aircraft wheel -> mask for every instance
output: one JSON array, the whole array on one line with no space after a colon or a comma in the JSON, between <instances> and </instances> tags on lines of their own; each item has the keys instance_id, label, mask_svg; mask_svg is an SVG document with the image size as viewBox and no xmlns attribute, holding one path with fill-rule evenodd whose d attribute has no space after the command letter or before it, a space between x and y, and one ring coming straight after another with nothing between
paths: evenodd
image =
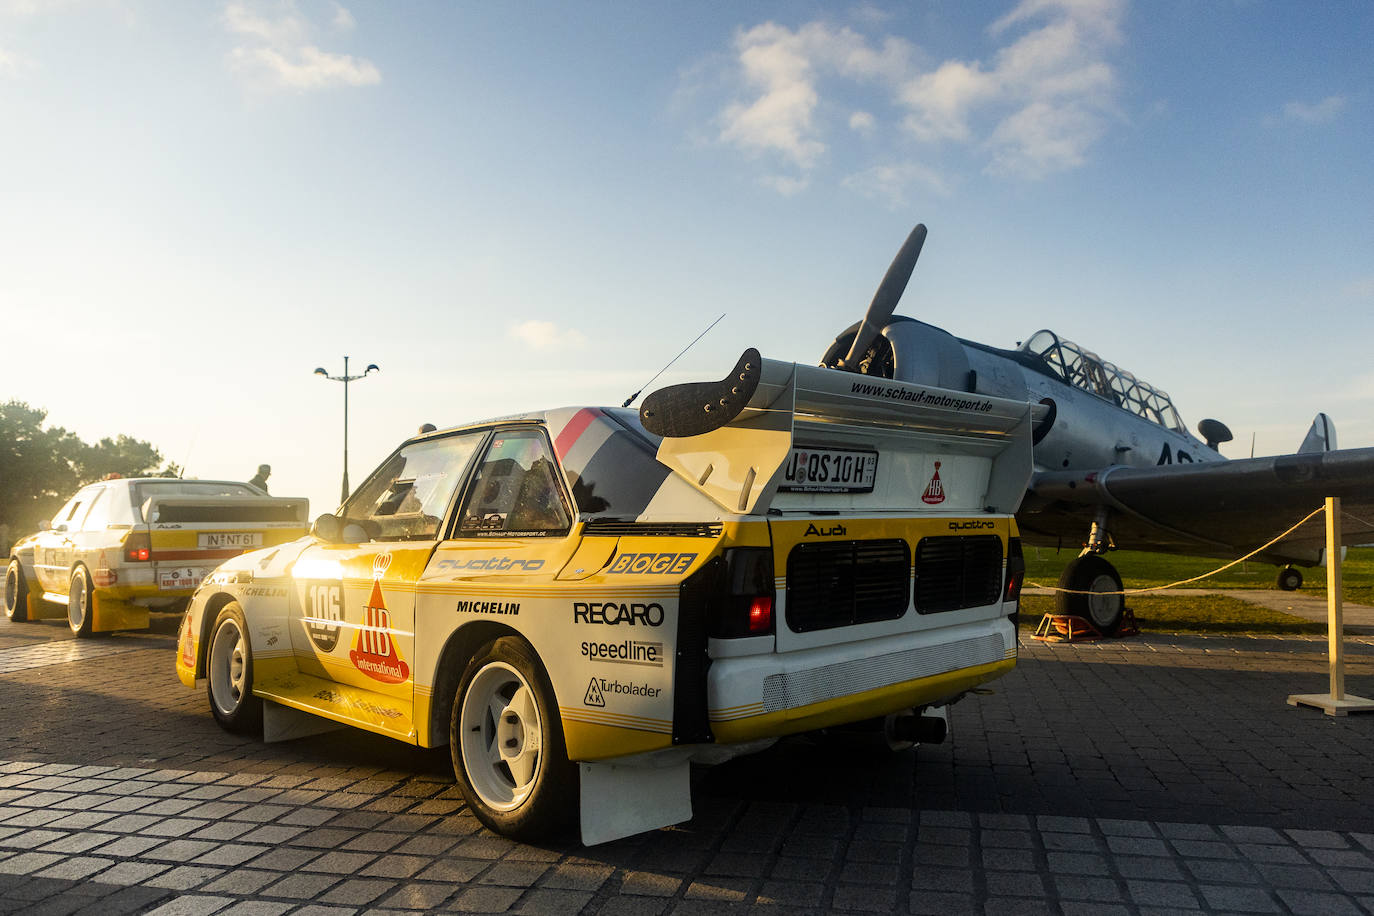
<instances>
[{"instance_id":1,"label":"aircraft wheel","mask_svg":"<svg viewBox=\"0 0 1374 916\"><path fill-rule=\"evenodd\" d=\"M86 638L92 635L93 609L94 599L92 581L84 566L78 566L74 571L70 581L68 611L69 628L79 638Z\"/></svg>"},{"instance_id":2,"label":"aircraft wheel","mask_svg":"<svg viewBox=\"0 0 1374 916\"><path fill-rule=\"evenodd\" d=\"M223 729L236 733L254 733L260 726L263 712L263 700L252 693L253 669L251 645L241 607L237 602L229 602L220 612L212 629L207 657L207 692L212 714Z\"/></svg>"},{"instance_id":3,"label":"aircraft wheel","mask_svg":"<svg viewBox=\"0 0 1374 916\"><path fill-rule=\"evenodd\" d=\"M1299 570L1289 566L1279 570L1277 577L1277 587L1282 590L1289 591L1294 591L1300 588L1303 583L1303 575Z\"/></svg>"},{"instance_id":4,"label":"aircraft wheel","mask_svg":"<svg viewBox=\"0 0 1374 916\"><path fill-rule=\"evenodd\" d=\"M28 589L21 565L17 559L11 559L7 567L4 590L5 608L6 617L14 622L23 622L27 620L28 603L27 605Z\"/></svg>"},{"instance_id":5,"label":"aircraft wheel","mask_svg":"<svg viewBox=\"0 0 1374 916\"><path fill-rule=\"evenodd\" d=\"M1070 594L1060 591L1056 596L1057 613L1087 618L1103 635L1114 635L1120 627L1125 607L1124 595L1109 593L1122 591L1121 579L1111 563L1098 555L1091 554L1074 559L1064 570L1059 580L1059 588L1077 592L1086 592L1091 594Z\"/></svg>"},{"instance_id":6,"label":"aircraft wheel","mask_svg":"<svg viewBox=\"0 0 1374 916\"><path fill-rule=\"evenodd\" d=\"M455 776L473 814L494 832L520 840L543 840L559 834L575 820L579 789L576 769L567 757L557 703L548 679L531 647L520 638L502 637L475 653L460 681L451 719L450 746Z\"/></svg>"}]
</instances>

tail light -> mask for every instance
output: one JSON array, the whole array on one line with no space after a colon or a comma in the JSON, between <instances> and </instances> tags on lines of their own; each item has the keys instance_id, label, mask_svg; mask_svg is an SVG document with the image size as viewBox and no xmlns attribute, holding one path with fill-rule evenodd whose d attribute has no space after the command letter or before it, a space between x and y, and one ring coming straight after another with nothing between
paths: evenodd
<instances>
[{"instance_id":1,"label":"tail light","mask_svg":"<svg viewBox=\"0 0 1374 916\"><path fill-rule=\"evenodd\" d=\"M1017 603L1019 609L1019 598L1024 581L1026 568L1020 538L1014 537L1009 539L1005 584L1002 601Z\"/></svg>"},{"instance_id":2,"label":"tail light","mask_svg":"<svg viewBox=\"0 0 1374 916\"><path fill-rule=\"evenodd\" d=\"M123 556L126 562L148 562L152 560L150 535L146 532L135 531L130 533L126 538L123 545Z\"/></svg>"},{"instance_id":3,"label":"tail light","mask_svg":"<svg viewBox=\"0 0 1374 916\"><path fill-rule=\"evenodd\" d=\"M734 638L773 634L774 630L774 608L775 594L772 549L748 547L727 550L723 600L714 603L714 613L710 622L709 635L716 638Z\"/></svg>"}]
</instances>

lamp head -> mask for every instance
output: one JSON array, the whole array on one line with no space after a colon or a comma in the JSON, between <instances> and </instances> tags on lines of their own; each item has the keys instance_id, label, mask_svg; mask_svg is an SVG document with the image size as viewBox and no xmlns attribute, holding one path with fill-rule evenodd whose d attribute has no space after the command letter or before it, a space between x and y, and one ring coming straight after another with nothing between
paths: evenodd
<instances>
[{"instance_id":1,"label":"lamp head","mask_svg":"<svg viewBox=\"0 0 1374 916\"><path fill-rule=\"evenodd\" d=\"M375 371L380 371L378 366L375 364L369 364L366 369L364 374L368 374Z\"/></svg>"},{"instance_id":2,"label":"lamp head","mask_svg":"<svg viewBox=\"0 0 1374 916\"><path fill-rule=\"evenodd\" d=\"M327 376L327 371L323 368L317 368L314 370L314 374Z\"/></svg>"}]
</instances>

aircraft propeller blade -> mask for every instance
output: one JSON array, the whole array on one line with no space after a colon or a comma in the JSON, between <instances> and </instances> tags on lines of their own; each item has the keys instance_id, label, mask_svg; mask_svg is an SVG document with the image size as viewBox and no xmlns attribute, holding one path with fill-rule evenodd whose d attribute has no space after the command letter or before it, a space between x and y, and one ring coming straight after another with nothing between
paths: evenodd
<instances>
[{"instance_id":1,"label":"aircraft propeller blade","mask_svg":"<svg viewBox=\"0 0 1374 916\"><path fill-rule=\"evenodd\" d=\"M912 231L891 263L875 294L847 355L840 361L839 368L856 371L859 357L864 353L893 313L910 279L926 238L927 230L924 224L918 224Z\"/></svg>"}]
</instances>

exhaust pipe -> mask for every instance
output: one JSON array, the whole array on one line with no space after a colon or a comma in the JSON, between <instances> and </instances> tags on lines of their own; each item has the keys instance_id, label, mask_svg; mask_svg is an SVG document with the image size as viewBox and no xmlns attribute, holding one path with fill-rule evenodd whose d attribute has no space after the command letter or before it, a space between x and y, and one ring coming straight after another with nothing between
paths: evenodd
<instances>
[{"instance_id":1,"label":"exhaust pipe","mask_svg":"<svg viewBox=\"0 0 1374 916\"><path fill-rule=\"evenodd\" d=\"M919 715L914 712L894 714L887 717L886 726L887 736L890 744L939 744L944 742L948 733L948 725L944 707L926 714Z\"/></svg>"}]
</instances>

